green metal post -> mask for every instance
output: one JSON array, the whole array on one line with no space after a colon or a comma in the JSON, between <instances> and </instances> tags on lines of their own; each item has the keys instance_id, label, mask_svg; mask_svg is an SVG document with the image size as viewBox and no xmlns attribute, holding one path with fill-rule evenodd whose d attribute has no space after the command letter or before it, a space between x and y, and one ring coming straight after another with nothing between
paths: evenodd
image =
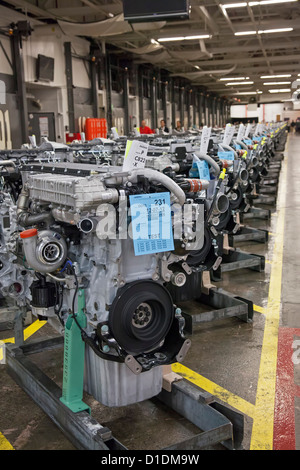
<instances>
[{"instance_id":1,"label":"green metal post","mask_svg":"<svg viewBox=\"0 0 300 470\"><path fill-rule=\"evenodd\" d=\"M63 384L62 396L59 400L74 412L86 411L91 412L90 407L82 401L83 393L84 369L84 365L85 345L82 339L80 329L72 315L70 315L66 323L65 331L64 348ZM85 328L87 323L86 317L84 312L85 306L85 299L84 290L79 289L78 294L78 312L76 315L76 319L81 328Z\"/></svg>"}]
</instances>

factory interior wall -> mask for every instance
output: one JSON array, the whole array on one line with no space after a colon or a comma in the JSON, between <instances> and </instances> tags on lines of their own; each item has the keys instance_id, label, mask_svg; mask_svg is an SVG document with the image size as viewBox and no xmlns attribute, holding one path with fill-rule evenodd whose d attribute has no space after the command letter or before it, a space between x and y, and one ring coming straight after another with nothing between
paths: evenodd
<instances>
[{"instance_id":1,"label":"factory interior wall","mask_svg":"<svg viewBox=\"0 0 300 470\"><path fill-rule=\"evenodd\" d=\"M247 118L251 121L251 118L258 118L260 122L264 121L269 122L275 121L277 116L280 116L279 120L287 120L285 119L296 120L300 115L300 109L297 110L295 104L286 102L281 103L270 103L260 104L256 111L251 111L248 105L235 105L231 106L231 117L236 119L241 118Z\"/></svg>"}]
</instances>

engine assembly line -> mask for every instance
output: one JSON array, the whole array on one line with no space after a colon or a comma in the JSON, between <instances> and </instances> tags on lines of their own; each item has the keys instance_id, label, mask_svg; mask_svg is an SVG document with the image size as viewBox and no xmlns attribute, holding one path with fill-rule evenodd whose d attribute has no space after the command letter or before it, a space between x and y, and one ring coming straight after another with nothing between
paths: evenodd
<instances>
[{"instance_id":1,"label":"engine assembly line","mask_svg":"<svg viewBox=\"0 0 300 470\"><path fill-rule=\"evenodd\" d=\"M0 450L91 450L96 465L200 465L201 450L225 451L232 466L232 451L300 449L300 326L298 284L300 257L299 133L300 129L300 0L264 0L226 3L208 0L5 0L0 8Z\"/></svg>"},{"instance_id":2,"label":"engine assembly line","mask_svg":"<svg viewBox=\"0 0 300 470\"><path fill-rule=\"evenodd\" d=\"M163 402L206 432L184 442L187 450L223 442L230 448L240 445L243 435L242 417L217 404L215 411L204 401L195 399L195 392L170 370L171 364L183 362L192 345L194 328L201 323L231 317L252 323L254 303L212 285L222 279L222 272L246 268L264 271L264 256L249 254L233 247L233 241L247 229L246 239L262 243L268 239L265 232L244 225L245 216L269 218L269 211L255 207L265 196L264 190L271 188L275 198L282 157L287 136L285 124L279 123L271 128L261 125L236 127L229 124L221 133L205 126L202 132L168 136L157 135L75 142L65 146L44 139L40 146L24 145L22 149L0 151L1 186L1 255L0 288L3 305L10 309L15 330L15 346L7 346L7 363L12 375L68 435L78 448L112 449L125 448L106 427L99 425L99 433L91 437L89 429L91 410L82 399L85 391L106 407L118 407L130 405L159 396ZM22 361L30 347L24 344L24 321L29 312L40 321L47 321L58 336L34 346L35 352L54 347L64 347L63 380L61 397L44 398L37 374L30 386L26 375L35 373ZM79 433L72 419L68 425L68 410L83 418L80 413L88 414L88 420ZM202 305L202 313L191 313L187 306L188 301L196 301ZM148 223L159 220L168 227L163 234L157 225L149 231ZM183 443L175 443L171 449L180 449ZM68 408L62 413L59 403ZM135 225L134 215L141 217ZM7 319L0 319L3 328Z\"/></svg>"}]
</instances>

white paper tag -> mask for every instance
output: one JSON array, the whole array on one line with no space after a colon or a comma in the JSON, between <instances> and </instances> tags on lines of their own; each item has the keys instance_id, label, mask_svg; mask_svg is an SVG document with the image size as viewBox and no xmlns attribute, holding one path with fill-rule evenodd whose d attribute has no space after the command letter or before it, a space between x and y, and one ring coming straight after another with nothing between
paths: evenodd
<instances>
[{"instance_id":1,"label":"white paper tag","mask_svg":"<svg viewBox=\"0 0 300 470\"><path fill-rule=\"evenodd\" d=\"M206 126L204 126L202 131L201 138L200 153L202 154L206 154L207 152L209 141L211 133L211 127L209 128Z\"/></svg>"},{"instance_id":2,"label":"white paper tag","mask_svg":"<svg viewBox=\"0 0 300 470\"><path fill-rule=\"evenodd\" d=\"M237 137L237 141L241 141L244 137L245 133L245 126L242 124L240 124Z\"/></svg>"},{"instance_id":3,"label":"white paper tag","mask_svg":"<svg viewBox=\"0 0 300 470\"><path fill-rule=\"evenodd\" d=\"M112 134L114 139L118 139L119 137L119 135L116 127L112 127L114 128L111 128Z\"/></svg>"},{"instance_id":4,"label":"white paper tag","mask_svg":"<svg viewBox=\"0 0 300 470\"><path fill-rule=\"evenodd\" d=\"M225 128L225 130L223 140L223 144L228 145L229 145L232 139L233 135L235 131L235 127L230 124L227 124Z\"/></svg>"},{"instance_id":5,"label":"white paper tag","mask_svg":"<svg viewBox=\"0 0 300 470\"><path fill-rule=\"evenodd\" d=\"M145 167L146 160L148 149L148 144L143 142L135 141L127 141L126 150L123 165L123 171L129 171L135 169L140 169Z\"/></svg>"},{"instance_id":6,"label":"white paper tag","mask_svg":"<svg viewBox=\"0 0 300 470\"><path fill-rule=\"evenodd\" d=\"M252 126L251 124L248 124L245 132L244 138L247 138L251 130Z\"/></svg>"}]
</instances>

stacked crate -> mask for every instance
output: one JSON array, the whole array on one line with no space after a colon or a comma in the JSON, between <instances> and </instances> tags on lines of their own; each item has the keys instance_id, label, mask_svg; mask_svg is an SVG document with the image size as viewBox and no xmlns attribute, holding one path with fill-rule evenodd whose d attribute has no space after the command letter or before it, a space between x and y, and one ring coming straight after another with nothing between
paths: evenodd
<instances>
[{"instance_id":1,"label":"stacked crate","mask_svg":"<svg viewBox=\"0 0 300 470\"><path fill-rule=\"evenodd\" d=\"M86 119L85 128L85 136L88 141L92 140L95 138L99 137L103 138L107 138L107 123L106 119L100 118L102 119L96 118L88 118Z\"/></svg>"}]
</instances>

